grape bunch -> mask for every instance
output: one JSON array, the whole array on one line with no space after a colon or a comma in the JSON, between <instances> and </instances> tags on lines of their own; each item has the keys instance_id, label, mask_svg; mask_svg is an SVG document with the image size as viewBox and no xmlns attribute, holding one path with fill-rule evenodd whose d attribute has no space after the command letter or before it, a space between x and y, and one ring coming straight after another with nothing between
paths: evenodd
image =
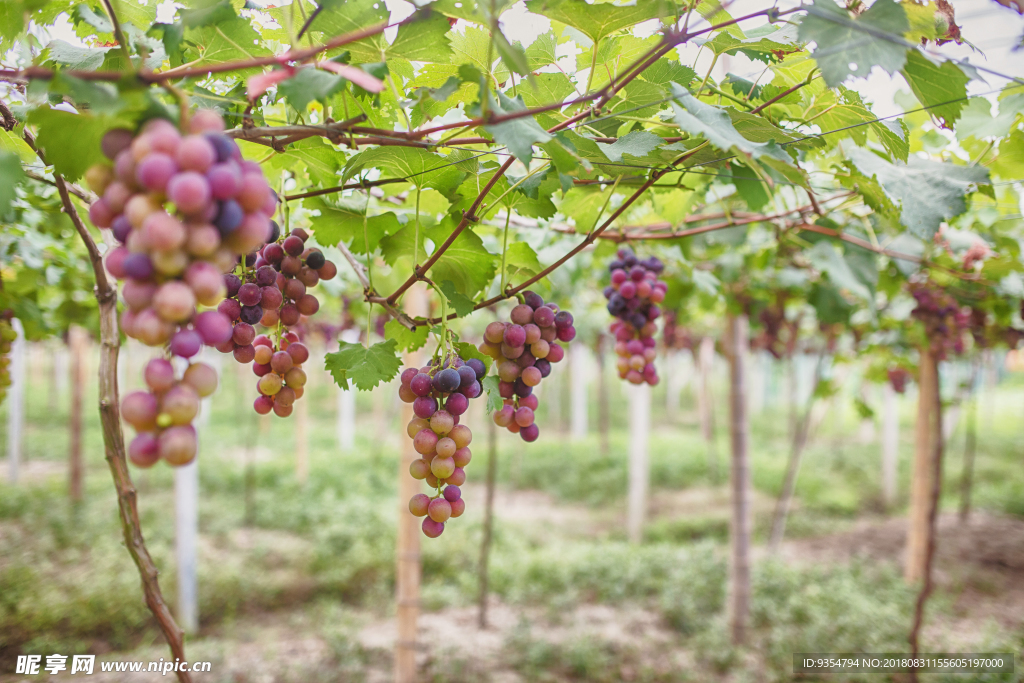
<instances>
[{"instance_id":1,"label":"grape bunch","mask_svg":"<svg viewBox=\"0 0 1024 683\"><path fill-rule=\"evenodd\" d=\"M301 397L306 380L305 372L299 367L310 356L307 347L300 343L299 335L288 329L297 325L303 315L312 315L319 310L319 300L306 290L322 280L329 280L337 274L337 267L317 249L304 247L309 235L303 229L296 229L279 244L280 231L274 223L275 233L270 241L259 251L251 264L246 261L240 264L238 271L226 274L224 280L227 297L218 305L218 311L229 319L233 326L230 338L216 347L222 352L231 353L240 364L252 363L254 373L258 377L257 390L260 394L254 403L254 408L261 416L272 411L281 418L291 414L294 400ZM256 324L271 330L270 334L257 334Z\"/></svg>"},{"instance_id":2,"label":"grape bunch","mask_svg":"<svg viewBox=\"0 0 1024 683\"><path fill-rule=\"evenodd\" d=\"M897 366L887 369L887 377L894 391L899 394L904 394L911 377L910 371L905 368Z\"/></svg>"},{"instance_id":3,"label":"grape bunch","mask_svg":"<svg viewBox=\"0 0 1024 683\"><path fill-rule=\"evenodd\" d=\"M493 413L494 423L520 435L525 442L533 442L539 437L539 428L535 423L535 415L539 402L532 389L551 373L551 364L563 360L565 352L558 342L570 342L576 335L572 313L560 310L556 304L546 303L537 293L526 291L521 303L512 309L509 323L494 321L487 326L479 350L496 361L499 380L499 392L504 401L503 407Z\"/></svg>"},{"instance_id":4,"label":"grape bunch","mask_svg":"<svg viewBox=\"0 0 1024 683\"><path fill-rule=\"evenodd\" d=\"M11 324L14 312L8 309L0 313L0 405L6 397L7 389L11 385L10 368L10 359L8 355L17 336L16 332Z\"/></svg>"},{"instance_id":5,"label":"grape bunch","mask_svg":"<svg viewBox=\"0 0 1024 683\"><path fill-rule=\"evenodd\" d=\"M407 426L407 433L421 457L411 464L410 473L416 480L425 480L435 491L434 495L416 494L409 501L409 511L417 517L423 517L422 530L430 539L440 536L448 519L460 517L466 511L460 487L466 480L465 468L471 460L470 444L473 434L468 426L460 424L460 416L468 410L470 400L478 397L483 393L481 381L486 373L486 367L482 361L474 358L464 361L454 352L436 359L423 368L408 368L401 373L400 399L413 405L414 417Z\"/></svg>"},{"instance_id":6,"label":"grape bunch","mask_svg":"<svg viewBox=\"0 0 1024 683\"><path fill-rule=\"evenodd\" d=\"M604 295L608 301L607 310L618 319L611 324L610 329L616 340L615 351L618 357L617 366L619 376L633 384L646 383L655 386L659 380L653 361L656 357L655 320L662 314L658 304L664 300L668 285L657 278L665 268L662 262L653 256L641 262L630 249L624 247L618 250L616 259L610 262L611 284L604 289Z\"/></svg>"},{"instance_id":7,"label":"grape bunch","mask_svg":"<svg viewBox=\"0 0 1024 683\"><path fill-rule=\"evenodd\" d=\"M960 306L954 297L936 283L928 280L920 282L910 282L910 291L916 302L916 306L910 314L924 324L926 337L929 341L932 350L940 360L944 360L950 351L960 356L965 350L965 336L971 325L971 313L969 308Z\"/></svg>"},{"instance_id":8,"label":"grape bunch","mask_svg":"<svg viewBox=\"0 0 1024 683\"><path fill-rule=\"evenodd\" d=\"M163 458L171 466L185 466L195 458L198 446L197 434L192 422L198 413L201 399L211 395L216 389L218 382L216 371L212 366L199 362L188 365L180 378L176 377L174 366L168 359L154 357L146 365L143 375L148 390L129 393L122 401L121 412L123 419L135 429L136 435L129 444L128 453L131 463L147 469Z\"/></svg>"}]
</instances>

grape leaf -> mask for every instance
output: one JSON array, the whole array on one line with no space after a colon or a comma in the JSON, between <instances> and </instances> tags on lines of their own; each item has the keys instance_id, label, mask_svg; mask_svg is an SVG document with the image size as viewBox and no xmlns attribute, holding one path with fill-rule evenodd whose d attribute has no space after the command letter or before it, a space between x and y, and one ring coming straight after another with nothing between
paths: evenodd
<instances>
[{"instance_id":1,"label":"grape leaf","mask_svg":"<svg viewBox=\"0 0 1024 683\"><path fill-rule=\"evenodd\" d=\"M394 319L387 321L384 327L385 339L390 340L394 340L399 350L406 352L412 352L421 348L426 344L429 333L429 325L420 325L411 330Z\"/></svg>"},{"instance_id":2,"label":"grape leaf","mask_svg":"<svg viewBox=\"0 0 1024 683\"><path fill-rule=\"evenodd\" d=\"M621 162L624 153L634 157L643 157L665 142L661 137L648 131L632 131L626 135L609 144L598 142L596 144L610 161Z\"/></svg>"},{"instance_id":3,"label":"grape leaf","mask_svg":"<svg viewBox=\"0 0 1024 683\"><path fill-rule=\"evenodd\" d=\"M289 172L304 168L313 182L323 186L331 186L337 183L339 166L339 156L333 147L318 137L312 137L290 144L285 151L277 154L264 163L264 168L276 169L283 172ZM264 156L265 148L261 148L260 156Z\"/></svg>"},{"instance_id":4,"label":"grape leaf","mask_svg":"<svg viewBox=\"0 0 1024 683\"><path fill-rule=\"evenodd\" d=\"M891 75L903 67L907 59L907 49L899 36L909 30L910 25L903 7L892 0L877 0L871 7L855 18L832 0L814 0L813 4L804 6L808 13L799 26L798 37L803 42L816 42L816 48L812 55L817 63L828 86L835 87L851 75L866 77L876 64ZM886 35L898 36L895 41Z\"/></svg>"},{"instance_id":5,"label":"grape leaf","mask_svg":"<svg viewBox=\"0 0 1024 683\"><path fill-rule=\"evenodd\" d=\"M24 180L24 173L21 166L21 162L17 155L4 151L0 155L0 217L7 215L16 196L16 187Z\"/></svg>"},{"instance_id":6,"label":"grape leaf","mask_svg":"<svg viewBox=\"0 0 1024 683\"><path fill-rule=\"evenodd\" d=\"M305 199L303 207L312 210L319 210L320 216L311 216L310 220L318 243L324 246L335 246L343 242L356 254L374 253L383 238L398 232L402 227L394 213L390 212L366 218L364 230L364 214L365 202L360 200L352 202L341 200L337 205L331 204L319 197Z\"/></svg>"},{"instance_id":7,"label":"grape leaf","mask_svg":"<svg viewBox=\"0 0 1024 683\"><path fill-rule=\"evenodd\" d=\"M361 392L372 389L382 382L387 383L397 375L402 365L401 359L396 355L397 343L395 339L389 339L366 348L358 343L339 342L339 351L325 355L325 369L329 371L338 386L346 390L350 389L350 380Z\"/></svg>"},{"instance_id":8,"label":"grape leaf","mask_svg":"<svg viewBox=\"0 0 1024 683\"><path fill-rule=\"evenodd\" d=\"M873 300L871 291L861 279L854 273L849 264L837 250L834 244L827 241L819 241L806 254L809 261L816 270L826 274L833 285L869 302Z\"/></svg>"},{"instance_id":9,"label":"grape leaf","mask_svg":"<svg viewBox=\"0 0 1024 683\"><path fill-rule=\"evenodd\" d=\"M907 164L901 163L891 164L869 151L859 148L852 148L846 152L857 168L868 177L876 177L881 184L887 196L901 206L900 222L916 235L929 239L933 236L942 221L963 213L966 209L965 194L975 185L988 183L989 175L988 170L982 167L961 166L910 157Z\"/></svg>"},{"instance_id":10,"label":"grape leaf","mask_svg":"<svg viewBox=\"0 0 1024 683\"><path fill-rule=\"evenodd\" d=\"M529 70L535 71L547 65L554 64L557 60L556 52L557 44L554 34L550 31L537 37L525 51L529 64Z\"/></svg>"},{"instance_id":11,"label":"grape leaf","mask_svg":"<svg viewBox=\"0 0 1024 683\"><path fill-rule=\"evenodd\" d=\"M495 124L483 126L498 143L507 146L512 154L528 166L532 160L533 155L532 144L537 143L543 143L549 141L553 136L543 129L532 116L526 116ZM491 110L494 114L499 115L522 111L527 109L521 97L511 99L498 90L498 102L492 102Z\"/></svg>"},{"instance_id":12,"label":"grape leaf","mask_svg":"<svg viewBox=\"0 0 1024 683\"><path fill-rule=\"evenodd\" d=\"M309 103L316 101L323 101L343 88L347 81L343 77L323 70L312 68L306 68L300 70L287 80L278 85L278 91L293 108L304 113Z\"/></svg>"},{"instance_id":13,"label":"grape leaf","mask_svg":"<svg viewBox=\"0 0 1024 683\"><path fill-rule=\"evenodd\" d=\"M345 168L344 179L351 178L365 168L380 168L390 177L404 178L417 187L430 187L446 195L456 188L462 177L462 172L453 166L450 159L416 147L403 147L383 146L364 151L350 158Z\"/></svg>"},{"instance_id":14,"label":"grape leaf","mask_svg":"<svg viewBox=\"0 0 1024 683\"><path fill-rule=\"evenodd\" d=\"M481 360L484 364L485 368L485 375L490 368L494 361L491 357L484 354L479 351L476 346L468 342L457 342L452 345L456 348L458 354L464 361L474 358Z\"/></svg>"},{"instance_id":15,"label":"grape leaf","mask_svg":"<svg viewBox=\"0 0 1024 683\"><path fill-rule=\"evenodd\" d=\"M908 158L910 145L909 134L903 119L877 121L870 126L893 159L906 162Z\"/></svg>"},{"instance_id":16,"label":"grape leaf","mask_svg":"<svg viewBox=\"0 0 1024 683\"><path fill-rule=\"evenodd\" d=\"M79 47L58 39L50 42L47 46L49 53L50 60L60 65L76 70L93 71L99 69L102 64L107 53L112 48L89 48Z\"/></svg>"},{"instance_id":17,"label":"grape leaf","mask_svg":"<svg viewBox=\"0 0 1024 683\"><path fill-rule=\"evenodd\" d=\"M944 127L949 128L958 118L966 103L966 86L970 79L954 62L945 60L937 65L933 63L919 51L913 50L909 54L902 72L915 95L924 106L930 107L929 112L943 123Z\"/></svg>"},{"instance_id":18,"label":"grape leaf","mask_svg":"<svg viewBox=\"0 0 1024 683\"><path fill-rule=\"evenodd\" d=\"M475 296L488 285L494 276L497 266L497 257L486 250L480 237L470 229L464 229L429 271L435 281L451 280L457 290L465 293L469 296ZM438 225L424 232L437 245L441 245L451 234L455 226L451 218L447 218Z\"/></svg>"},{"instance_id":19,"label":"grape leaf","mask_svg":"<svg viewBox=\"0 0 1024 683\"><path fill-rule=\"evenodd\" d=\"M614 5L610 3L593 4L580 0L527 0L527 7L529 11L576 28L595 43L614 32L643 21L665 15L668 11L664 3L654 0L637 0L631 5Z\"/></svg>"},{"instance_id":20,"label":"grape leaf","mask_svg":"<svg viewBox=\"0 0 1024 683\"><path fill-rule=\"evenodd\" d=\"M702 136L715 146L724 151L732 151L754 158L768 157L789 164L791 160L787 153L772 140L762 143L749 140L741 135L734 126L729 114L725 109L700 102L680 86L673 84L672 89L676 101L671 102L675 113L674 120L682 130L696 136Z\"/></svg>"},{"instance_id":21,"label":"grape leaf","mask_svg":"<svg viewBox=\"0 0 1024 683\"><path fill-rule=\"evenodd\" d=\"M73 181L81 177L92 164L103 158L100 143L103 136L107 129L113 127L115 120L105 116L94 116L87 114L76 114L44 107L32 111L29 117L29 123L38 126L37 145L45 153L48 164L53 164L55 170L68 180Z\"/></svg>"},{"instance_id":22,"label":"grape leaf","mask_svg":"<svg viewBox=\"0 0 1024 683\"><path fill-rule=\"evenodd\" d=\"M499 385L499 378L495 375L491 375L483 378L481 384L487 396L485 407L488 415L503 408L504 402L500 394Z\"/></svg>"},{"instance_id":23,"label":"grape leaf","mask_svg":"<svg viewBox=\"0 0 1024 683\"><path fill-rule=\"evenodd\" d=\"M475 302L457 290L455 284L450 280L445 280L440 283L439 288L457 317L463 318L471 314L475 309Z\"/></svg>"},{"instance_id":24,"label":"grape leaf","mask_svg":"<svg viewBox=\"0 0 1024 683\"><path fill-rule=\"evenodd\" d=\"M505 255L506 280L510 280L514 276L521 275L529 278L540 272L543 268L534 249L528 243L521 241L516 241L509 245Z\"/></svg>"},{"instance_id":25,"label":"grape leaf","mask_svg":"<svg viewBox=\"0 0 1024 683\"><path fill-rule=\"evenodd\" d=\"M994 117L991 112L991 104L988 99L981 97L972 98L967 101L956 126L957 139L962 140L971 137L979 138L1002 137L1008 134L1013 122L1020 111L1024 110L1024 93L1011 96L1000 102L999 113Z\"/></svg>"}]
</instances>

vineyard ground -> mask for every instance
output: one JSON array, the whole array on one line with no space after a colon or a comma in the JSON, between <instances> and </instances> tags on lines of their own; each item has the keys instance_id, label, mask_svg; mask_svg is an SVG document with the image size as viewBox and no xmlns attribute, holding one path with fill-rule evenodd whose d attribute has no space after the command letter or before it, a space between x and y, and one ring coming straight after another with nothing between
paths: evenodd
<instances>
[{"instance_id":1,"label":"vineyard ground","mask_svg":"<svg viewBox=\"0 0 1024 683\"><path fill-rule=\"evenodd\" d=\"M713 482L688 393L674 420L664 413L664 395L656 391L651 455L653 488L645 544L633 548L624 541L626 425L621 411L613 411L608 454L602 454L597 435L573 443L563 429L568 406L544 417L544 442L524 451L513 439L501 439L489 630L476 628L476 562L481 534L486 433L479 415L467 515L435 542L425 542L421 669L424 681L694 681L788 680L791 651L904 650L914 595L899 576L905 526L900 509L888 517L880 512L877 444L858 441L859 422L838 398L808 451L781 560L771 560L763 547L786 458L785 411L763 411L754 420L755 517L754 648L743 653L729 647L723 618L728 498L724 483ZM395 479L399 430L386 422L393 394L385 390L359 398L360 432L355 453L341 456L334 445L334 391L322 379L309 390L309 483L295 482L293 420L261 427L241 393L251 383L225 364L224 387L205 431L201 464L200 635L187 646L190 658L214 662L210 681L383 681L390 680L393 614ZM63 396L51 408L45 368L36 368L39 391L29 392L24 483L0 488L0 671L11 671L17 653L96 653L101 660L157 660L167 652L140 599L137 574L120 542L114 502L94 412L86 412L86 491L84 504L73 509L66 496ZM929 608L926 649L1020 651L1024 644L1024 491L1020 474L1019 418L1024 409L1020 384L1008 381L983 402L975 494L978 511L966 527L955 520L963 431L950 440L939 543L938 594ZM172 473L160 468L137 475L143 525L169 600L174 602ZM901 491L906 491L911 451L913 396L902 401ZM724 472L726 437L720 433L717 447ZM547 398L553 402L565 386L554 382ZM99 681L150 679L109 675Z\"/></svg>"}]
</instances>

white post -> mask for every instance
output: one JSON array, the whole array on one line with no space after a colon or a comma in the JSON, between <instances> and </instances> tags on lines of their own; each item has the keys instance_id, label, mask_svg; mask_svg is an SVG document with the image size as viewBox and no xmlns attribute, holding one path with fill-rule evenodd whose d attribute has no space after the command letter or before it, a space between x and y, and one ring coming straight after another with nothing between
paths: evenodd
<instances>
[{"instance_id":1,"label":"white post","mask_svg":"<svg viewBox=\"0 0 1024 683\"><path fill-rule=\"evenodd\" d=\"M199 456L191 464L174 468L175 526L175 546L177 570L178 600L178 622L187 633L195 633L198 629L198 584L197 580L198 560L197 555L198 533L198 499L199 483L198 468Z\"/></svg>"},{"instance_id":2,"label":"white post","mask_svg":"<svg viewBox=\"0 0 1024 683\"><path fill-rule=\"evenodd\" d=\"M343 452L350 452L354 450L355 422L356 405L355 400L355 389L347 391L339 388L337 396L337 417L336 426L339 449ZM359 339L359 331L355 329L349 329L342 332L341 339L348 343L356 343Z\"/></svg>"},{"instance_id":3,"label":"white post","mask_svg":"<svg viewBox=\"0 0 1024 683\"><path fill-rule=\"evenodd\" d=\"M630 542L639 543L642 539L643 529L646 512L649 482L648 438L650 427L650 412L651 400L650 385L645 384L629 385L630 421L629 479L627 531Z\"/></svg>"},{"instance_id":4,"label":"white post","mask_svg":"<svg viewBox=\"0 0 1024 683\"><path fill-rule=\"evenodd\" d=\"M899 432L899 406L898 395L889 382L884 382L883 387L882 435L882 489L883 503L887 509L892 507L896 502L898 462Z\"/></svg>"},{"instance_id":5,"label":"white post","mask_svg":"<svg viewBox=\"0 0 1024 683\"><path fill-rule=\"evenodd\" d=\"M755 415L762 412L764 405L766 377L766 361L764 352L750 353L749 374L748 407L750 415Z\"/></svg>"},{"instance_id":6,"label":"white post","mask_svg":"<svg viewBox=\"0 0 1024 683\"><path fill-rule=\"evenodd\" d=\"M578 342L569 345L571 380L571 435L574 440L580 440L586 437L588 430L588 375L590 371L588 360L588 351L584 344Z\"/></svg>"},{"instance_id":7,"label":"white post","mask_svg":"<svg viewBox=\"0 0 1024 683\"><path fill-rule=\"evenodd\" d=\"M25 349L26 345L23 326L19 319L13 317L11 324L17 336L11 345L9 370L10 380L6 401L8 405L8 434L7 445L9 465L9 479L12 484L16 484L19 477L19 469L22 453L22 436L24 421L25 359Z\"/></svg>"}]
</instances>

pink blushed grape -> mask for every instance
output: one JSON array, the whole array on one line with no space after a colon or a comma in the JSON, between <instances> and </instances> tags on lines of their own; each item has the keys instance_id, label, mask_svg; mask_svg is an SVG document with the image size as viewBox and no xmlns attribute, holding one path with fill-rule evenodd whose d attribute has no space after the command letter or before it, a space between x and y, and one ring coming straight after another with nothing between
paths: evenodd
<instances>
[{"instance_id":1,"label":"pink blushed grape","mask_svg":"<svg viewBox=\"0 0 1024 683\"><path fill-rule=\"evenodd\" d=\"M177 161L180 169L201 172L206 172L216 160L216 153L213 147L205 137L197 135L191 135L182 139L177 149Z\"/></svg>"},{"instance_id":2,"label":"pink blushed grape","mask_svg":"<svg viewBox=\"0 0 1024 683\"><path fill-rule=\"evenodd\" d=\"M160 458L159 440L153 433L147 432L143 432L136 435L129 444L128 454L131 461L136 467L147 468L153 466Z\"/></svg>"},{"instance_id":3,"label":"pink blushed grape","mask_svg":"<svg viewBox=\"0 0 1024 683\"><path fill-rule=\"evenodd\" d=\"M195 214L206 208L211 197L209 184L204 176L191 170L173 176L167 184L167 191L168 197L179 210L187 214Z\"/></svg>"},{"instance_id":4,"label":"pink blushed grape","mask_svg":"<svg viewBox=\"0 0 1024 683\"><path fill-rule=\"evenodd\" d=\"M197 314L193 321L194 328L200 335L206 345L213 346L224 343L230 339L232 335L231 320L219 311L207 311Z\"/></svg>"},{"instance_id":5,"label":"pink blushed grape","mask_svg":"<svg viewBox=\"0 0 1024 683\"><path fill-rule=\"evenodd\" d=\"M259 211L266 202L269 194L269 188L263 175L261 170L257 172L247 172L243 174L242 186L237 196L237 200L242 207L248 212L252 212Z\"/></svg>"},{"instance_id":6,"label":"pink blushed grape","mask_svg":"<svg viewBox=\"0 0 1024 683\"><path fill-rule=\"evenodd\" d=\"M143 222L142 229L145 240L151 249L159 251L170 251L178 249L184 245L188 234L183 224L177 219L162 211L158 211L148 215Z\"/></svg>"},{"instance_id":7,"label":"pink blushed grape","mask_svg":"<svg viewBox=\"0 0 1024 683\"><path fill-rule=\"evenodd\" d=\"M195 458L198 446L196 432L191 426L175 426L167 429L159 436L159 446L160 456L172 466L180 466L188 464Z\"/></svg>"},{"instance_id":8,"label":"pink blushed grape","mask_svg":"<svg viewBox=\"0 0 1024 683\"><path fill-rule=\"evenodd\" d=\"M444 523L436 522L428 517L424 519L421 527L424 534L429 538L438 538L443 532L445 527Z\"/></svg>"},{"instance_id":9,"label":"pink blushed grape","mask_svg":"<svg viewBox=\"0 0 1024 683\"><path fill-rule=\"evenodd\" d=\"M197 110L191 117L189 121L189 131L194 134L207 133L218 133L224 131L224 123L222 118L217 112L210 110Z\"/></svg>"},{"instance_id":10,"label":"pink blushed grape","mask_svg":"<svg viewBox=\"0 0 1024 683\"><path fill-rule=\"evenodd\" d=\"M135 311L140 311L148 307L151 303L157 288L155 284L140 281L129 278L126 279L122 288L122 297L129 308Z\"/></svg>"},{"instance_id":11,"label":"pink blushed grape","mask_svg":"<svg viewBox=\"0 0 1024 683\"><path fill-rule=\"evenodd\" d=\"M235 197L241 189L242 183L242 175L238 165L232 162L216 163L205 173L210 186L212 197L218 200L223 200Z\"/></svg>"},{"instance_id":12,"label":"pink blushed grape","mask_svg":"<svg viewBox=\"0 0 1024 683\"><path fill-rule=\"evenodd\" d=\"M160 358L154 358L149 361L144 370L144 379L147 385L152 391L160 393L170 389L173 385L175 381L174 370L172 365L168 360Z\"/></svg>"},{"instance_id":13,"label":"pink blushed grape","mask_svg":"<svg viewBox=\"0 0 1024 683\"><path fill-rule=\"evenodd\" d=\"M443 498L436 498L428 504L428 516L435 522L443 523L449 519L451 515L451 506L449 502Z\"/></svg>"},{"instance_id":14,"label":"pink blushed grape","mask_svg":"<svg viewBox=\"0 0 1024 683\"><path fill-rule=\"evenodd\" d=\"M184 373L182 381L190 386L198 393L200 397L205 398L211 395L215 392L218 385L218 379L216 370L208 364L199 362L191 364Z\"/></svg>"},{"instance_id":15,"label":"pink blushed grape","mask_svg":"<svg viewBox=\"0 0 1024 683\"><path fill-rule=\"evenodd\" d=\"M199 397L197 391L187 384L177 384L167 391L160 400L160 415L157 422L167 417L172 425L181 426L191 423L199 411Z\"/></svg>"},{"instance_id":16,"label":"pink blushed grape","mask_svg":"<svg viewBox=\"0 0 1024 683\"><path fill-rule=\"evenodd\" d=\"M159 405L155 395L145 391L135 391L126 395L122 401L121 408L122 418L138 431L144 431L156 429L156 420L159 410Z\"/></svg>"},{"instance_id":17,"label":"pink blushed grape","mask_svg":"<svg viewBox=\"0 0 1024 683\"><path fill-rule=\"evenodd\" d=\"M185 358L190 358L199 353L203 344L202 338L197 331L187 329L183 329L174 334L170 341L169 350L174 355Z\"/></svg>"},{"instance_id":18,"label":"pink blushed grape","mask_svg":"<svg viewBox=\"0 0 1024 683\"><path fill-rule=\"evenodd\" d=\"M427 516L430 499L426 494L421 493L413 496L409 502L409 510L414 516L421 517Z\"/></svg>"},{"instance_id":19,"label":"pink blushed grape","mask_svg":"<svg viewBox=\"0 0 1024 683\"><path fill-rule=\"evenodd\" d=\"M181 281L169 281L160 286L153 298L153 307L164 320L180 323L189 320L195 312L196 299L190 287Z\"/></svg>"}]
</instances>

